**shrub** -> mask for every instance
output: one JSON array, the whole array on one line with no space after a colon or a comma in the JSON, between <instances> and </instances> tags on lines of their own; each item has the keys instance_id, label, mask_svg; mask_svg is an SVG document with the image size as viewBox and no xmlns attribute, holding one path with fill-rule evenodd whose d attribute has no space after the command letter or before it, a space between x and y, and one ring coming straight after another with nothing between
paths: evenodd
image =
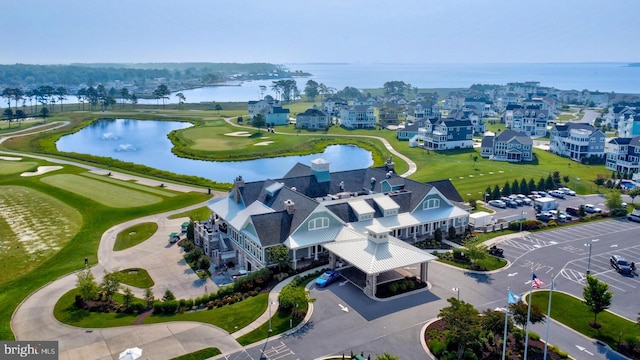
<instances>
[{"instance_id":1,"label":"shrub","mask_svg":"<svg viewBox=\"0 0 640 360\"><path fill-rule=\"evenodd\" d=\"M444 343L440 341L435 339L431 339L428 343L428 346L430 350L435 356L439 358L442 354L445 349L445 345Z\"/></svg>"},{"instance_id":2,"label":"shrub","mask_svg":"<svg viewBox=\"0 0 640 360\"><path fill-rule=\"evenodd\" d=\"M177 309L178 309L179 303L175 300L172 300L164 302L163 307L163 313L168 314L175 314Z\"/></svg>"},{"instance_id":3,"label":"shrub","mask_svg":"<svg viewBox=\"0 0 640 360\"><path fill-rule=\"evenodd\" d=\"M389 291L393 294L397 293L398 289L398 284L396 283L392 283L389 287Z\"/></svg>"},{"instance_id":4,"label":"shrub","mask_svg":"<svg viewBox=\"0 0 640 360\"><path fill-rule=\"evenodd\" d=\"M162 313L163 311L163 303L161 302L155 302L153 305L153 312L157 314Z\"/></svg>"},{"instance_id":5,"label":"shrub","mask_svg":"<svg viewBox=\"0 0 640 360\"><path fill-rule=\"evenodd\" d=\"M187 299L185 302L185 308L188 310L192 309L194 305L194 300L192 299Z\"/></svg>"}]
</instances>

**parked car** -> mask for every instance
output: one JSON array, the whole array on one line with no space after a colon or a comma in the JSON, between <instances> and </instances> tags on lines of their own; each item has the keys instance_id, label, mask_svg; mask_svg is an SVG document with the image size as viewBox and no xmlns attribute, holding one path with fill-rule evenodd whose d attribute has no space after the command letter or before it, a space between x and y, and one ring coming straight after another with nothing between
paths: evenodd
<instances>
[{"instance_id":1,"label":"parked car","mask_svg":"<svg viewBox=\"0 0 640 360\"><path fill-rule=\"evenodd\" d=\"M589 213L601 213L602 211L602 209L592 204L585 204L584 207L586 212Z\"/></svg>"},{"instance_id":2,"label":"parked car","mask_svg":"<svg viewBox=\"0 0 640 360\"><path fill-rule=\"evenodd\" d=\"M549 197L549 194L547 192L543 191L538 191L537 194L538 195L541 197Z\"/></svg>"},{"instance_id":3,"label":"parked car","mask_svg":"<svg viewBox=\"0 0 640 360\"><path fill-rule=\"evenodd\" d=\"M522 194L518 194L517 196L516 194L517 199L518 199L522 201L524 205L531 205L533 203L531 199Z\"/></svg>"},{"instance_id":4,"label":"parked car","mask_svg":"<svg viewBox=\"0 0 640 360\"><path fill-rule=\"evenodd\" d=\"M565 198L565 194L562 192L558 190L553 190L549 192L549 195L553 197L563 199Z\"/></svg>"},{"instance_id":5,"label":"parked car","mask_svg":"<svg viewBox=\"0 0 640 360\"><path fill-rule=\"evenodd\" d=\"M505 208L507 207L506 203L500 200L490 200L489 203L489 205L500 208Z\"/></svg>"},{"instance_id":6,"label":"parked car","mask_svg":"<svg viewBox=\"0 0 640 360\"><path fill-rule=\"evenodd\" d=\"M550 212L546 211L547 212L541 212L536 214L536 219L541 220L539 221L547 222L554 219L554 215Z\"/></svg>"},{"instance_id":7,"label":"parked car","mask_svg":"<svg viewBox=\"0 0 640 360\"><path fill-rule=\"evenodd\" d=\"M509 199L505 201L504 201L507 206L513 208L517 208L518 206L518 204L513 200Z\"/></svg>"},{"instance_id":8,"label":"parked car","mask_svg":"<svg viewBox=\"0 0 640 360\"><path fill-rule=\"evenodd\" d=\"M613 268L618 272L622 274L631 274L633 270L632 265L629 261L622 257L618 255L612 255L610 258L610 263ZM635 264L633 266L635 269Z\"/></svg>"},{"instance_id":9,"label":"parked car","mask_svg":"<svg viewBox=\"0 0 640 360\"><path fill-rule=\"evenodd\" d=\"M566 211L567 214L575 216L579 216L579 208L573 207L566 207L565 211Z\"/></svg>"},{"instance_id":10,"label":"parked car","mask_svg":"<svg viewBox=\"0 0 640 360\"><path fill-rule=\"evenodd\" d=\"M339 272L334 270L326 270L321 276L317 278L315 282L318 287L325 287L336 281L340 276Z\"/></svg>"},{"instance_id":11,"label":"parked car","mask_svg":"<svg viewBox=\"0 0 640 360\"><path fill-rule=\"evenodd\" d=\"M630 221L636 222L640 222L640 213L639 213L635 211L634 212L627 214L627 219Z\"/></svg>"},{"instance_id":12,"label":"parked car","mask_svg":"<svg viewBox=\"0 0 640 360\"><path fill-rule=\"evenodd\" d=\"M565 187L561 187L561 188L557 189L562 192L566 195L572 196L576 196L576 192L570 189Z\"/></svg>"},{"instance_id":13,"label":"parked car","mask_svg":"<svg viewBox=\"0 0 640 360\"><path fill-rule=\"evenodd\" d=\"M565 222L570 221L573 219L572 216L561 211L555 210L549 210L548 212L552 214L555 219L557 219L558 222Z\"/></svg>"}]
</instances>

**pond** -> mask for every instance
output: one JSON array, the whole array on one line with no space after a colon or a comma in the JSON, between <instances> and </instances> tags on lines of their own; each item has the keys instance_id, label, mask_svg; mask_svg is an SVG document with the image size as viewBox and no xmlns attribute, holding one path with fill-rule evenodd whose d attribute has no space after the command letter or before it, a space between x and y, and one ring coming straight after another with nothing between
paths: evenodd
<instances>
[{"instance_id":1,"label":"pond","mask_svg":"<svg viewBox=\"0 0 640 360\"><path fill-rule=\"evenodd\" d=\"M192 126L192 124L184 122L126 119L101 119L73 134L63 136L56 144L58 150L64 152L73 152L113 158L179 174L199 176L218 182L231 183L235 177L240 175L247 181L282 178L297 162L310 166L310 160L321 158L329 162L331 171L343 171L370 167L373 163L371 152L355 146L347 145L336 145L328 146L323 153L300 156L291 156L231 162L217 161L208 161L180 158L171 152L172 145L167 136L171 131Z\"/></svg>"}]
</instances>

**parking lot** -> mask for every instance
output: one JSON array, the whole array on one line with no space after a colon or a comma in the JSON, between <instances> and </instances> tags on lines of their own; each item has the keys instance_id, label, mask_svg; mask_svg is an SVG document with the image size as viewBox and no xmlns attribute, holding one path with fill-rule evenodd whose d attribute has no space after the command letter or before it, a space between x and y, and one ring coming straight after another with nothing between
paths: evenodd
<instances>
[{"instance_id":1,"label":"parking lot","mask_svg":"<svg viewBox=\"0 0 640 360\"><path fill-rule=\"evenodd\" d=\"M560 227L554 230L532 233L524 233L521 237L502 241L499 246L504 250L504 257L512 263L512 267L530 269L539 275L543 274L548 283L552 275L561 289L582 298L582 290L585 284L587 270L600 280L609 284L609 288L614 294L612 311L633 319L637 317L637 299L640 294L640 277L636 274L620 274L609 264L610 255L620 255L628 260L636 263L640 263L640 245L637 234L640 224L621 219L605 220Z\"/></svg>"}]
</instances>

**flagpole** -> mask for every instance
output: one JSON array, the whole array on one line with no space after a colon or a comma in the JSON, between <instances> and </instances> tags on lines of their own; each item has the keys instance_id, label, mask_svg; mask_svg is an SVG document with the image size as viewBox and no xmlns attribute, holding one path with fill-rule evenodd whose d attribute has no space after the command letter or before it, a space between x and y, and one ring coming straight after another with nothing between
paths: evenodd
<instances>
[{"instance_id":1,"label":"flagpole","mask_svg":"<svg viewBox=\"0 0 640 360\"><path fill-rule=\"evenodd\" d=\"M506 351L507 337L508 316L509 314L509 287L508 289L508 293L506 309L505 313L504 334L503 339L502 356L502 360L505 360Z\"/></svg>"},{"instance_id":2,"label":"flagpole","mask_svg":"<svg viewBox=\"0 0 640 360\"><path fill-rule=\"evenodd\" d=\"M530 291L528 305L527 320L525 326L525 334L524 355L524 360L527 360L528 342L528 328L529 324L531 307L532 299L532 295L533 285ZM532 274L532 279L533 277L533 272Z\"/></svg>"},{"instance_id":3,"label":"flagpole","mask_svg":"<svg viewBox=\"0 0 640 360\"><path fill-rule=\"evenodd\" d=\"M551 320L550 316L552 297L552 293L554 289L554 276L552 273L552 278L551 287L549 293L548 305L547 318L546 331L545 342L543 360L547 359L548 342L549 330L549 325Z\"/></svg>"}]
</instances>

